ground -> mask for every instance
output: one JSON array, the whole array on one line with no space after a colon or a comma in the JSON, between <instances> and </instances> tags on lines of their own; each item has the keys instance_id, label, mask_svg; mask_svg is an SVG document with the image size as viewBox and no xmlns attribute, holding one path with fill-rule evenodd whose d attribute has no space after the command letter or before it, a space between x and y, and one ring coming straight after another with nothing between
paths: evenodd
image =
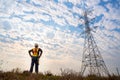
<instances>
[{"instance_id":1,"label":"ground","mask_svg":"<svg viewBox=\"0 0 120 80\"><path fill-rule=\"evenodd\" d=\"M28 71L21 72L13 70L14 71L6 72L0 71L0 80L120 80L120 76L112 75L108 77L98 77L94 75L89 75L85 77L83 77L79 75L76 75L78 74L71 72L69 72L65 73L67 72L62 72L60 76L56 75L54 75L50 72L44 73L46 74L41 73L37 74L33 73L26 72Z\"/></svg>"}]
</instances>

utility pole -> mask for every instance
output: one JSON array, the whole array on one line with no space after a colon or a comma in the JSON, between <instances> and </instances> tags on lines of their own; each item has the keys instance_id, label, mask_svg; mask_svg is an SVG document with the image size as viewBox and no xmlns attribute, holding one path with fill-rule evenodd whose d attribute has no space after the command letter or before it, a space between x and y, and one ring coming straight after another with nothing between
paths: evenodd
<instances>
[{"instance_id":1,"label":"utility pole","mask_svg":"<svg viewBox=\"0 0 120 80\"><path fill-rule=\"evenodd\" d=\"M87 17L88 13L86 10L84 13L84 19L85 33L84 32L85 38L84 45L82 57L81 72L82 77L84 74L95 75L100 76L109 75L109 72L107 68L100 52L96 43L92 34L92 30L89 26L90 24L89 23L90 21L88 19L88 15Z\"/></svg>"}]
</instances>

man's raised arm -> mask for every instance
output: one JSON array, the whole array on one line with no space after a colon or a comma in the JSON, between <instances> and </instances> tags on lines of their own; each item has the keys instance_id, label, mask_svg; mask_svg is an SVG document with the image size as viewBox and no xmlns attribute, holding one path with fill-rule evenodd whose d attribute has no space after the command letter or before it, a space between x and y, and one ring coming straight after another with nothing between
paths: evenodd
<instances>
[{"instance_id":1,"label":"man's raised arm","mask_svg":"<svg viewBox=\"0 0 120 80\"><path fill-rule=\"evenodd\" d=\"M32 58L31 51L32 53L32 49L28 51L29 54Z\"/></svg>"},{"instance_id":2,"label":"man's raised arm","mask_svg":"<svg viewBox=\"0 0 120 80\"><path fill-rule=\"evenodd\" d=\"M39 48L39 59L41 57L43 52L42 49Z\"/></svg>"}]
</instances>

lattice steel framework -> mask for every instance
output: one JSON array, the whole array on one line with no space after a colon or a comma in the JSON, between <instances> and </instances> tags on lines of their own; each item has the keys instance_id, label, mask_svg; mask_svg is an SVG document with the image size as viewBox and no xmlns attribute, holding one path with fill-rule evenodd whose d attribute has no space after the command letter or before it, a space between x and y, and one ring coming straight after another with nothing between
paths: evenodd
<instances>
[{"instance_id":1,"label":"lattice steel framework","mask_svg":"<svg viewBox=\"0 0 120 80\"><path fill-rule=\"evenodd\" d=\"M100 52L97 45L91 32L92 30L89 26L89 21L88 20L87 13L85 10L84 14L84 18L85 32L85 40L84 45L82 58L81 71L81 75L85 75L83 74L88 73L90 75L95 75L100 76L109 75L109 72L107 68Z\"/></svg>"}]
</instances>

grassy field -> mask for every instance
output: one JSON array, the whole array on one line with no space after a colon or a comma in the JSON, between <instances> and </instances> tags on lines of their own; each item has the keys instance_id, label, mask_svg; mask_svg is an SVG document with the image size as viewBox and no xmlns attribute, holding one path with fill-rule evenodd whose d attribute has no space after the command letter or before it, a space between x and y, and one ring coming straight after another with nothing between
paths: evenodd
<instances>
[{"instance_id":1,"label":"grassy field","mask_svg":"<svg viewBox=\"0 0 120 80\"><path fill-rule=\"evenodd\" d=\"M107 77L98 77L94 75L89 75L85 77L83 77L79 75L75 74L77 73L69 72L63 72L62 71L61 76L57 76L52 74L53 73L47 72L45 74L41 73L37 74L32 73L32 74L28 72L19 72L18 70L14 70L9 72L4 72L0 71L0 80L120 80L120 76L116 76L114 75Z\"/></svg>"}]
</instances>

